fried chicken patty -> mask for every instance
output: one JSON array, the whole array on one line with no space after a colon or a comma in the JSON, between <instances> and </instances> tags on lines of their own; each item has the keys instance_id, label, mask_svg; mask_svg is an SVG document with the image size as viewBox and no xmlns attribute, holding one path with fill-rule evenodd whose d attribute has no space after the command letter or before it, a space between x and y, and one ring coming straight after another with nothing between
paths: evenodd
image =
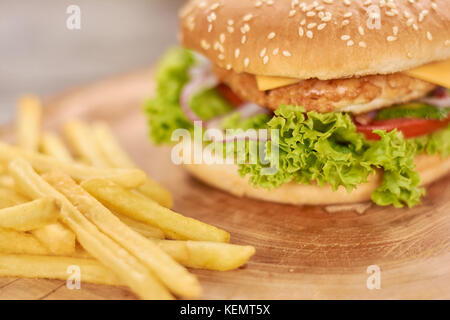
<instances>
[{"instance_id":1,"label":"fried chicken patty","mask_svg":"<svg viewBox=\"0 0 450 320\"><path fill-rule=\"evenodd\" d=\"M298 83L266 91L260 91L257 86L255 76L247 73L238 73L215 67L214 72L223 83L230 87L233 92L243 100L253 102L273 110L277 109L282 104L303 105L307 111L314 110L321 112L342 111L357 113L361 113L395 104L407 102L424 96L436 87L432 84L400 73L385 75L374 75L355 78L328 80L308 79Z\"/></svg>"}]
</instances>

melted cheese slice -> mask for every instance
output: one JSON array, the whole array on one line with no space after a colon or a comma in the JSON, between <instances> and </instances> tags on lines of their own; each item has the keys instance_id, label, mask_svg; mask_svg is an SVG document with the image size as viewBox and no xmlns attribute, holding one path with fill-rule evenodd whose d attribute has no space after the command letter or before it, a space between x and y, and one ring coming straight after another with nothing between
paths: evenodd
<instances>
[{"instance_id":1,"label":"melted cheese slice","mask_svg":"<svg viewBox=\"0 0 450 320\"><path fill-rule=\"evenodd\" d=\"M450 59L448 60L429 64L403 72L407 74L407 75L438 85L448 88L450 88ZM261 91L269 90L281 87L300 82L302 79L279 77L264 76L256 75L256 79L258 88Z\"/></svg>"},{"instance_id":2,"label":"melted cheese slice","mask_svg":"<svg viewBox=\"0 0 450 320\"><path fill-rule=\"evenodd\" d=\"M438 85L448 88L450 88L450 58L449 60L428 64L405 72L407 75Z\"/></svg>"},{"instance_id":3,"label":"melted cheese slice","mask_svg":"<svg viewBox=\"0 0 450 320\"><path fill-rule=\"evenodd\" d=\"M297 83L301 81L300 79L292 78L277 77L265 76L255 75L258 88L261 91L271 90L272 89L285 86L292 84Z\"/></svg>"}]
</instances>

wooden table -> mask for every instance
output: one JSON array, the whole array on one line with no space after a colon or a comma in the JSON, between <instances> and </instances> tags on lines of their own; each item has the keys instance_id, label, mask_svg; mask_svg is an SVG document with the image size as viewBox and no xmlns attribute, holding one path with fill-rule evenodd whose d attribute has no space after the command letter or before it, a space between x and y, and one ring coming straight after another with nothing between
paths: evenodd
<instances>
[{"instance_id":1,"label":"wooden table","mask_svg":"<svg viewBox=\"0 0 450 320\"><path fill-rule=\"evenodd\" d=\"M198 275L205 292L204 299L314 299L323 298L342 299L346 298L357 299L450 299L450 201L450 178L443 179L429 187L427 196L421 205L412 209L395 209L391 207L373 207L361 215L351 211L329 213L321 207L298 207L237 198L209 187L190 177L181 167L173 165L170 161L170 149L152 146L147 138L148 130L141 109L143 99L151 94L152 84L150 70L118 77L64 93L49 100L45 123L45 128L57 130L64 120L77 117L89 120L103 119L112 126L119 139L138 164L173 193L175 201L174 209L188 216L194 217L228 230L231 234L231 243L254 245L257 253L244 268L230 272L192 271ZM82 290L68 290L62 281L0 278L0 299L129 299L135 297L128 289L82 284ZM371 264L381 268L381 289L369 290L366 285L368 275L366 270ZM11 139L11 128L5 127L0 132L4 138Z\"/></svg>"}]
</instances>

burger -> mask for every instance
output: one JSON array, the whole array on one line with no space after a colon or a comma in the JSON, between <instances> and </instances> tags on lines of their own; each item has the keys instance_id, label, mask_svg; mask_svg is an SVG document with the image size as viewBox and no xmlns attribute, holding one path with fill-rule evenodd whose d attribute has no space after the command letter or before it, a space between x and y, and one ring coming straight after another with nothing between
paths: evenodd
<instances>
[{"instance_id":1,"label":"burger","mask_svg":"<svg viewBox=\"0 0 450 320\"><path fill-rule=\"evenodd\" d=\"M446 175L450 170L450 97L450 1L442 0L247 0L194 0L187 2L180 12L180 47L170 49L161 59L156 72L156 94L146 104L152 140L158 144L173 144L173 132L180 128L193 132L200 121L202 129L213 127L222 131L255 129L278 132L278 139L246 140L245 156L248 160L255 151L248 145L253 142L266 148L265 157L275 146L278 152L274 174L263 174L268 162L261 161L226 164L197 163L185 165L186 169L197 178L212 186L236 195L284 203L313 205L355 203L371 200L378 205L411 206L419 204L425 192L424 186Z\"/></svg>"}]
</instances>

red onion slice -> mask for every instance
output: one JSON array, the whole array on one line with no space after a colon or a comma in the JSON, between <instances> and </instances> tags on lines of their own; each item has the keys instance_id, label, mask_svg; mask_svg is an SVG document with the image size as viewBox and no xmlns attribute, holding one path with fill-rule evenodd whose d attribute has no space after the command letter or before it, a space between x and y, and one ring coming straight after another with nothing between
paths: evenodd
<instances>
[{"instance_id":1,"label":"red onion slice","mask_svg":"<svg viewBox=\"0 0 450 320\"><path fill-rule=\"evenodd\" d=\"M206 65L202 64L189 70L190 77L190 81L185 85L181 92L180 99L180 105L183 111L188 118L192 122L201 120L190 107L189 103L192 97L197 93L203 90L209 89L217 86L218 82L217 78L212 74L210 70Z\"/></svg>"},{"instance_id":2,"label":"red onion slice","mask_svg":"<svg viewBox=\"0 0 450 320\"><path fill-rule=\"evenodd\" d=\"M271 112L268 110L258 105L253 103L248 102L243 104L234 110L232 111L239 113L241 119L246 119L259 114L268 114ZM225 114L225 115L213 118L207 122L207 128L214 128L221 129L220 125L224 119L230 115L230 113Z\"/></svg>"},{"instance_id":3,"label":"red onion slice","mask_svg":"<svg viewBox=\"0 0 450 320\"><path fill-rule=\"evenodd\" d=\"M435 90L434 90L430 96L420 99L421 102L424 102L440 108L443 108L450 107L450 96L447 89L443 87L440 87Z\"/></svg>"}]
</instances>

